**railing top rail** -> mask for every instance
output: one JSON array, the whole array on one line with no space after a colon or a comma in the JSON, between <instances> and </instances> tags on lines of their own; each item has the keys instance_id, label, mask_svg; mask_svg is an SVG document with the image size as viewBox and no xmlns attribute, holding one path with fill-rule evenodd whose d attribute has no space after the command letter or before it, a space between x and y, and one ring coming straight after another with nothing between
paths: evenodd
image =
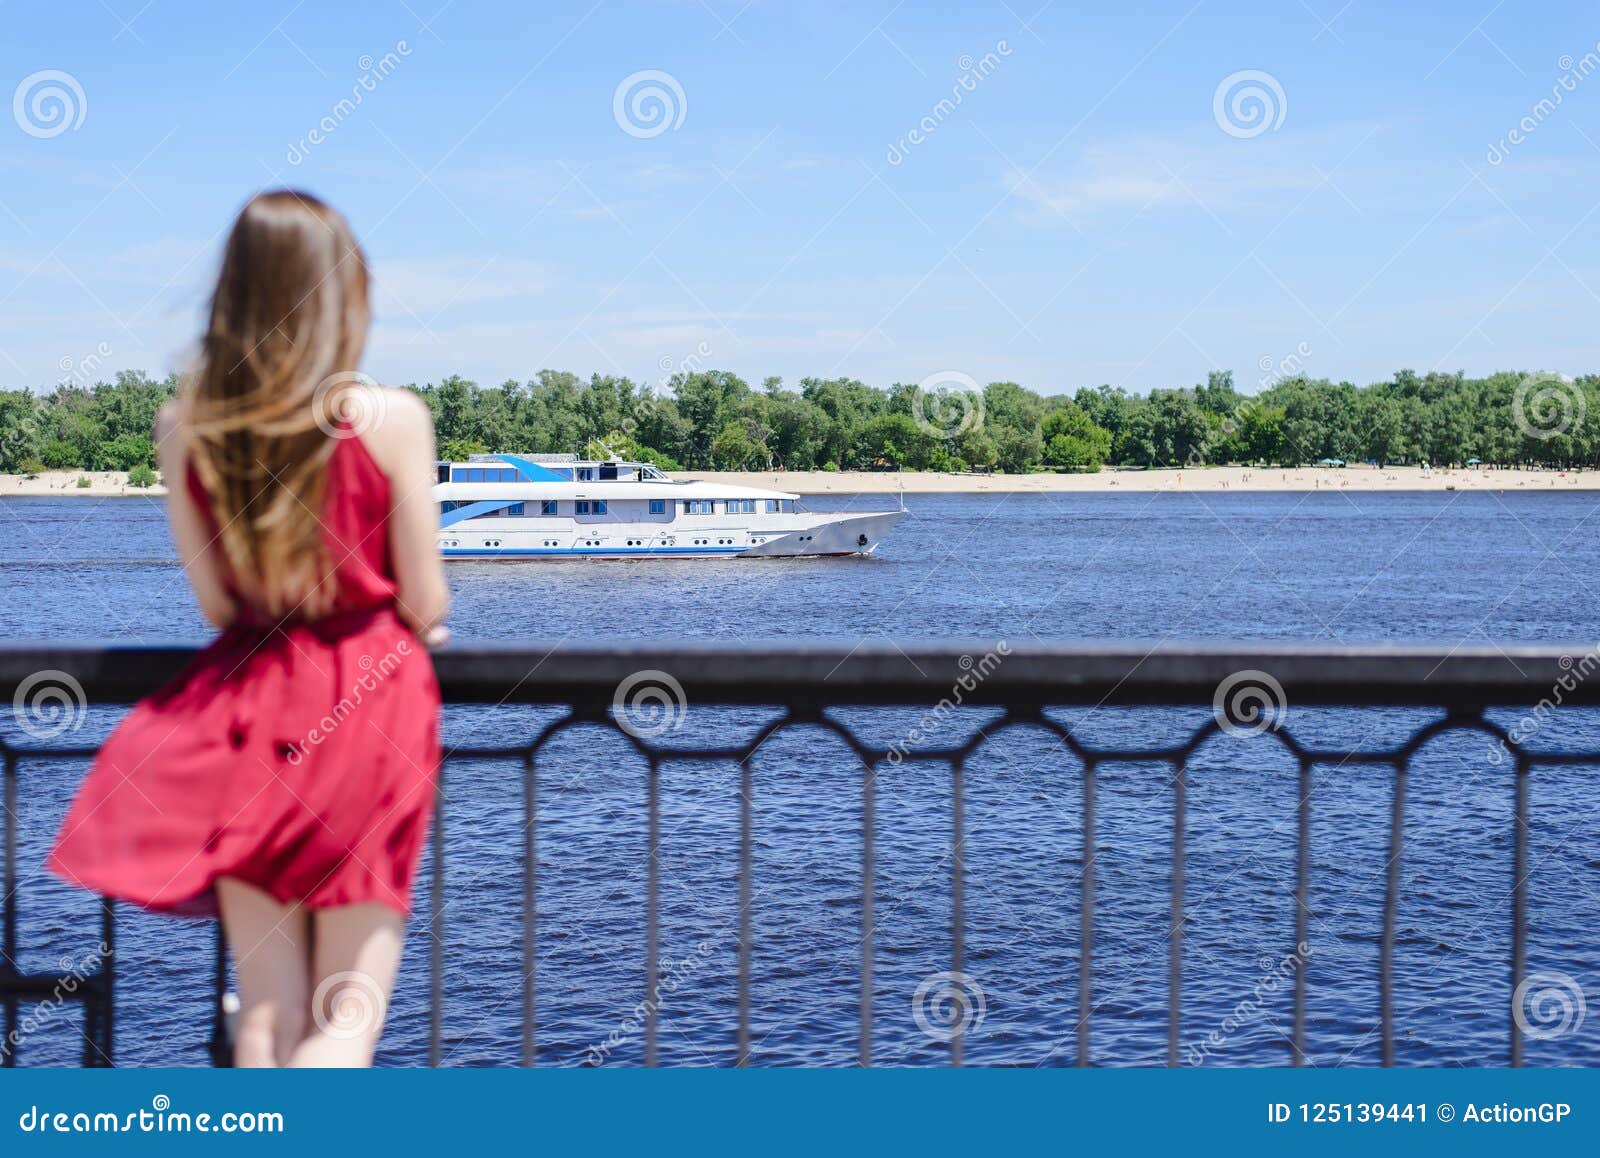
<instances>
[{"instance_id":1,"label":"railing top rail","mask_svg":"<svg viewBox=\"0 0 1600 1158\"><path fill-rule=\"evenodd\" d=\"M1596 643L1477 645L1247 641L1089 641L1049 644L943 640L931 642L570 643L462 644L433 654L444 700L459 703L566 703L598 709L610 703L621 682L644 671L664 672L680 684L690 701L703 704L929 704L947 698L966 704L1010 705L1138 704L1155 705L1210 704L1221 684L1244 673L1266 673L1292 705L1426 706L1459 709L1533 704L1548 698L1570 705L1600 706L1600 652ZM191 646L43 642L0 645L0 695L7 698L41 671L63 672L79 682L90 702L129 703L179 671L196 650Z\"/></svg>"}]
</instances>

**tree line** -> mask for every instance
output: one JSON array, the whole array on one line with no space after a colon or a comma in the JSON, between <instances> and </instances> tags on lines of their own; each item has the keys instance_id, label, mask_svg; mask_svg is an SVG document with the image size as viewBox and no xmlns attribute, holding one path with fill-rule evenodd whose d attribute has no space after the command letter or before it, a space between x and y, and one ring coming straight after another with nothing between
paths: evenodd
<instances>
[{"instance_id":1,"label":"tree line","mask_svg":"<svg viewBox=\"0 0 1600 1158\"><path fill-rule=\"evenodd\" d=\"M529 380L485 387L458 376L409 387L429 403L445 458L500 451L614 454L676 469L1093 471L1105 466L1297 465L1328 460L1398 465L1600 466L1600 375L1498 373L1482 378L1401 370L1389 380L1360 387L1297 375L1270 382L1252 396L1239 393L1229 372L1211 373L1204 384L1134 395L1105 385L1047 397L1010 381L978 385L954 373L880 389L849 378L804 378L794 390L772 377L755 387L728 371L681 373L660 384L642 385L624 377L545 370ZM153 467L152 419L179 382L124 370L110 382L62 384L48 393L0 389L0 471L125 470Z\"/></svg>"}]
</instances>

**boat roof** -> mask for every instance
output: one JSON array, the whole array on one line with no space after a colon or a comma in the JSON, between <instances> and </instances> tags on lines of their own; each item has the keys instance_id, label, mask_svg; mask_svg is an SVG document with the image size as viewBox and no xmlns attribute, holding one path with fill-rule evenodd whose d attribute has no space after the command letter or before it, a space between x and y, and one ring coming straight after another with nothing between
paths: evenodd
<instances>
[{"instance_id":1,"label":"boat roof","mask_svg":"<svg viewBox=\"0 0 1600 1158\"><path fill-rule=\"evenodd\" d=\"M472 454L466 462L438 460L438 466L465 467L493 464L513 466L523 477L516 482L480 482L450 481L435 485L435 499L603 498L608 500L630 498L736 498L800 499L797 493L697 480L673 481L654 464L618 459L582 459L566 454ZM612 480L577 480L552 468L575 474L577 468L603 467L632 468L636 477ZM655 477L637 477L647 472Z\"/></svg>"},{"instance_id":2,"label":"boat roof","mask_svg":"<svg viewBox=\"0 0 1600 1158\"><path fill-rule=\"evenodd\" d=\"M663 498L676 500L702 498L799 499L800 495L795 493L706 481L627 480L587 481L448 482L436 484L434 491L435 497L442 500L461 498L486 499L561 498L598 498L610 500Z\"/></svg>"}]
</instances>

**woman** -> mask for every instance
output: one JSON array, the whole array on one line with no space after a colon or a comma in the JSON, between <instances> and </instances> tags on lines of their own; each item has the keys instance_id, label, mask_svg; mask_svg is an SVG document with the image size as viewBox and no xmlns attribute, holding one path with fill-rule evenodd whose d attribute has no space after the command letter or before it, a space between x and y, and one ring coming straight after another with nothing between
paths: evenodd
<instances>
[{"instance_id":1,"label":"woman","mask_svg":"<svg viewBox=\"0 0 1600 1158\"><path fill-rule=\"evenodd\" d=\"M222 632L177 679L135 708L102 748L61 829L49 866L68 881L164 913L221 917L233 952L241 1004L234 1058L240 1066L369 1065L396 974L413 881L431 814L439 756L437 684L423 642L439 643L449 595L434 542L433 433L428 410L413 393L379 387L357 373L369 324L368 273L363 253L340 214L310 195L281 190L256 196L242 210L229 236L197 365L177 398L159 413L155 434L174 539L201 610Z\"/></svg>"}]
</instances>

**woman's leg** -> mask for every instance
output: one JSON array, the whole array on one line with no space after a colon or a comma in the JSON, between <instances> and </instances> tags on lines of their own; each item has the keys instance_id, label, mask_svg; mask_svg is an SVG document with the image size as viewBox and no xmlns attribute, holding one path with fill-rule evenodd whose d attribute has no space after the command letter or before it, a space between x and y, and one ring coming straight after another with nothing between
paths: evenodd
<instances>
[{"instance_id":1,"label":"woman's leg","mask_svg":"<svg viewBox=\"0 0 1600 1158\"><path fill-rule=\"evenodd\" d=\"M295 1046L305 1034L311 960L307 914L297 905L282 905L263 891L232 878L219 878L215 887L239 985L241 1008L235 1033L234 1060L238 1067L269 1067L285 1065Z\"/></svg>"},{"instance_id":2,"label":"woman's leg","mask_svg":"<svg viewBox=\"0 0 1600 1158\"><path fill-rule=\"evenodd\" d=\"M294 1067L369 1067L383 1024L399 965L404 933L404 918L384 905L365 903L318 911L314 916L313 989L310 1004L312 1027L288 1061Z\"/></svg>"}]
</instances>

